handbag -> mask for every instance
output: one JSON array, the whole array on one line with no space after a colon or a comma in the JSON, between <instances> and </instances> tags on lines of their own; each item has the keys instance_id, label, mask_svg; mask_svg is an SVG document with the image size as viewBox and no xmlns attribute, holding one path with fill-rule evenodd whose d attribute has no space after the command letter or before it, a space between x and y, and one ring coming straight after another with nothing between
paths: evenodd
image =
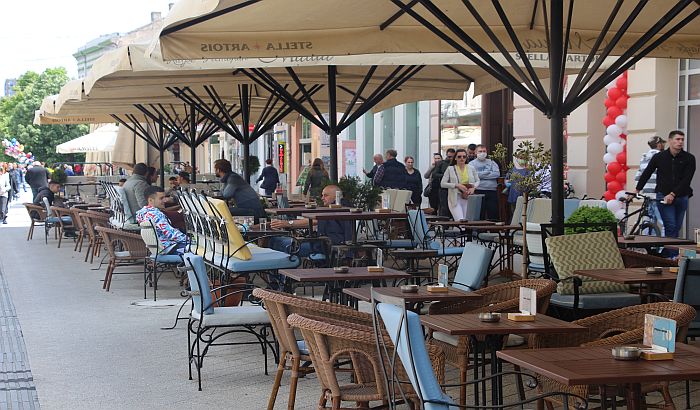
<instances>
[{"instance_id":1,"label":"handbag","mask_svg":"<svg viewBox=\"0 0 700 410\"><path fill-rule=\"evenodd\" d=\"M424 189L423 192L423 196L428 197L431 195L432 191L432 183L428 183Z\"/></svg>"}]
</instances>

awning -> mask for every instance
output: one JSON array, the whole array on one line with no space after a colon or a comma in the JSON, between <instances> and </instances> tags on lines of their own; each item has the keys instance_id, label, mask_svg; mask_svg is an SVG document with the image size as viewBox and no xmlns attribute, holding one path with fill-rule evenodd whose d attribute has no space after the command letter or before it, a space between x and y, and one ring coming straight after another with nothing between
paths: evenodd
<instances>
[{"instance_id":1,"label":"awning","mask_svg":"<svg viewBox=\"0 0 700 410\"><path fill-rule=\"evenodd\" d=\"M112 123L98 128L94 131L90 133L56 146L56 152L62 154L82 153L93 152L109 152L113 151L117 137L118 127Z\"/></svg>"}]
</instances>

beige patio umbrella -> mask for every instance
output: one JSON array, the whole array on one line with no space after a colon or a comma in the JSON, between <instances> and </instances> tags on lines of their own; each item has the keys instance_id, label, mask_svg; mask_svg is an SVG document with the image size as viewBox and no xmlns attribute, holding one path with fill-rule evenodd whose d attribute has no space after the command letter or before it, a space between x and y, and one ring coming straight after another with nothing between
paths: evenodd
<instances>
[{"instance_id":1,"label":"beige patio umbrella","mask_svg":"<svg viewBox=\"0 0 700 410\"><path fill-rule=\"evenodd\" d=\"M79 153L98 152L109 152L113 151L117 137L118 126L113 124L107 124L96 129L92 132L63 143L56 146L56 152L63 154Z\"/></svg>"},{"instance_id":2,"label":"beige patio umbrella","mask_svg":"<svg viewBox=\"0 0 700 410\"><path fill-rule=\"evenodd\" d=\"M563 165L564 151L563 120L568 114L643 57L697 58L700 54L700 24L692 24L700 12L700 2L691 0L612 1L608 0L501 0L357 0L291 1L279 0L242 1L236 0L180 0L168 15L159 37L164 59L317 57L331 55L357 55L391 53L436 53L458 51L505 84L551 119L553 221L556 235L563 233ZM569 52L586 56L578 76L565 96L563 82ZM549 90L545 90L540 76L534 71L529 53L546 52L549 57ZM500 53L514 66L520 67L514 76L488 53ZM600 74L600 62L612 56L619 57ZM518 59L508 58L510 53L517 53Z\"/></svg>"}]
</instances>

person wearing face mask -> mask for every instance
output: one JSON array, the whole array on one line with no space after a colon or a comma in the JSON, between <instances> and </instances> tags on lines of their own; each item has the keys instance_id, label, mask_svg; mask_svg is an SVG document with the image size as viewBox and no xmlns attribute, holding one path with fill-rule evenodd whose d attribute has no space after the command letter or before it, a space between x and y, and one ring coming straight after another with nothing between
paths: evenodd
<instances>
[{"instance_id":1,"label":"person wearing face mask","mask_svg":"<svg viewBox=\"0 0 700 410\"><path fill-rule=\"evenodd\" d=\"M473 166L476 171L480 181L479 186L475 193L484 195L484 199L482 209L482 214L485 214L486 218L490 220L499 220L497 188L497 180L500 176L500 170L498 164L494 161L487 158L487 148L482 144L476 145L476 159L470 162L469 165Z\"/></svg>"},{"instance_id":2,"label":"person wearing face mask","mask_svg":"<svg viewBox=\"0 0 700 410\"><path fill-rule=\"evenodd\" d=\"M479 187L480 181L476 171L473 166L466 164L467 154L465 149L458 149L455 153L454 159L451 166L450 165L442 178L441 187L448 191L447 204L454 220L457 221L467 219L468 203L468 197L475 192L475 189Z\"/></svg>"},{"instance_id":3,"label":"person wearing face mask","mask_svg":"<svg viewBox=\"0 0 700 410\"><path fill-rule=\"evenodd\" d=\"M476 152L477 148L477 144L471 144L467 145L467 163L469 163L477 158L477 154Z\"/></svg>"},{"instance_id":4,"label":"person wearing face mask","mask_svg":"<svg viewBox=\"0 0 700 410\"><path fill-rule=\"evenodd\" d=\"M508 193L508 197L507 201L510 207L510 213L514 212L515 207L518 197L522 196L522 191L518 189L518 185L512 181L512 174L518 174L522 176L527 175L528 171L526 167L526 160L515 157L513 159L514 168L510 170L509 174L506 178L506 184L509 188Z\"/></svg>"}]
</instances>

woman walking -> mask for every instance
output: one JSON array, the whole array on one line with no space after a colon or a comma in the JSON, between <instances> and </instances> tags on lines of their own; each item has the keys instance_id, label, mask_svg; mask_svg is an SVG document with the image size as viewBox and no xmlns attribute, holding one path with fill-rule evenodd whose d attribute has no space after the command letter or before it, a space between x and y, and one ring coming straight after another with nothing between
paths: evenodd
<instances>
[{"instance_id":1,"label":"woman walking","mask_svg":"<svg viewBox=\"0 0 700 410\"><path fill-rule=\"evenodd\" d=\"M423 188L422 177L420 173L414 166L415 159L410 156L405 156L404 162L407 174L406 179L406 185L407 189L411 190L412 194L411 199L413 204L420 208L422 200L422 194Z\"/></svg>"},{"instance_id":2,"label":"woman walking","mask_svg":"<svg viewBox=\"0 0 700 410\"><path fill-rule=\"evenodd\" d=\"M330 182L330 178L322 160L320 158L316 158L313 162L304 186L303 194L315 199L319 198L324 187Z\"/></svg>"},{"instance_id":3,"label":"woman walking","mask_svg":"<svg viewBox=\"0 0 700 410\"><path fill-rule=\"evenodd\" d=\"M466 163L467 159L467 154L465 149L458 149L452 162L443 176L441 182L441 187L448 189L448 206L453 218L455 221L467 219L467 214L468 196L472 194L479 184L479 179L475 169Z\"/></svg>"},{"instance_id":4,"label":"woman walking","mask_svg":"<svg viewBox=\"0 0 700 410\"><path fill-rule=\"evenodd\" d=\"M11 190L12 190L8 173L7 173L4 165L0 165L0 223L7 224L6 217L7 219L8 206Z\"/></svg>"}]
</instances>

